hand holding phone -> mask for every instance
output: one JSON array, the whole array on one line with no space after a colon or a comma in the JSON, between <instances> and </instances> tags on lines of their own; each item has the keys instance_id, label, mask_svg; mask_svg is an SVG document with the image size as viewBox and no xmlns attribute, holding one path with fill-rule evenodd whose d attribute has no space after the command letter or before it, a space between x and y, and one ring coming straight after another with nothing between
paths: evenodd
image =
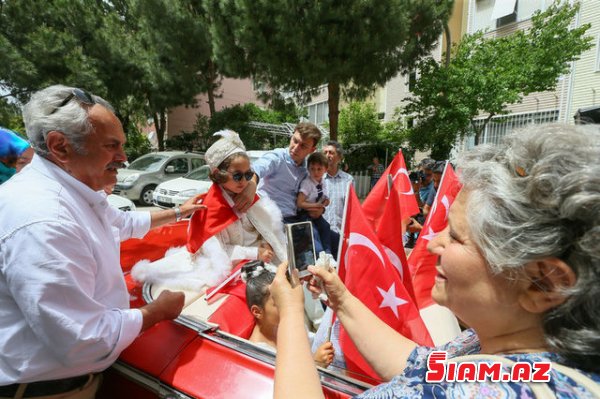
<instances>
[{"instance_id":1,"label":"hand holding phone","mask_svg":"<svg viewBox=\"0 0 600 399\"><path fill-rule=\"evenodd\" d=\"M299 279L311 274L306 268L310 265L315 265L316 258L312 225L310 221L288 224L285 225L288 244L288 259L289 275L293 276L292 270L297 270Z\"/></svg>"}]
</instances>

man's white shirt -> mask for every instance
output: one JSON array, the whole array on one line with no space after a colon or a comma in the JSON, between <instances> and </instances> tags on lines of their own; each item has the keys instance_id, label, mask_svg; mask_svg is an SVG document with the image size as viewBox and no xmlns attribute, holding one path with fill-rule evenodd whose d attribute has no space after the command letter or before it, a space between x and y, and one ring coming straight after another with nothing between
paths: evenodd
<instances>
[{"instance_id":1,"label":"man's white shirt","mask_svg":"<svg viewBox=\"0 0 600 399\"><path fill-rule=\"evenodd\" d=\"M149 215L128 221L117 221L121 214L113 213L104 196L92 190L52 163L36 155L28 168L0 187L0 385L64 378L100 371L110 366L139 333L142 326L142 313L137 309L129 309L129 298L120 266L118 246L113 233L113 223L119 226L120 239L124 239L128 236L144 236L150 225Z\"/></svg>"}]
</instances>

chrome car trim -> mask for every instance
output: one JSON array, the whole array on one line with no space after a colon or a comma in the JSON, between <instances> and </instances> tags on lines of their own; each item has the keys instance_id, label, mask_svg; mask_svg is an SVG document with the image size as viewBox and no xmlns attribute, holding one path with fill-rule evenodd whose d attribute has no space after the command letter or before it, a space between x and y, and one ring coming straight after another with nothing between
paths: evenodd
<instances>
[{"instance_id":1,"label":"chrome car trim","mask_svg":"<svg viewBox=\"0 0 600 399\"><path fill-rule=\"evenodd\" d=\"M260 361L275 366L275 353L265 348L261 348L242 338L219 330L219 326L190 316L180 316L173 321L197 332L201 337ZM352 396L356 395L373 386L372 385L348 376L342 375L338 372L319 367L318 368L321 384L330 388ZM142 295L145 302L150 303L153 299L151 293L151 284L144 283L142 291Z\"/></svg>"}]
</instances>

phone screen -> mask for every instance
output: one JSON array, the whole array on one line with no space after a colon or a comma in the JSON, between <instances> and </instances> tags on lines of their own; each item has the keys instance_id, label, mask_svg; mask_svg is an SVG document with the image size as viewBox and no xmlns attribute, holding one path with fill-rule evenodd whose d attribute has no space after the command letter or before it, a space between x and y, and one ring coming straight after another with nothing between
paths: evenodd
<instances>
[{"instance_id":1,"label":"phone screen","mask_svg":"<svg viewBox=\"0 0 600 399\"><path fill-rule=\"evenodd\" d=\"M308 273L307 269L308 265L314 265L316 262L312 229L312 222L302 222L288 225L289 236L288 237L292 248L294 265L298 271L300 276L306 275Z\"/></svg>"}]
</instances>

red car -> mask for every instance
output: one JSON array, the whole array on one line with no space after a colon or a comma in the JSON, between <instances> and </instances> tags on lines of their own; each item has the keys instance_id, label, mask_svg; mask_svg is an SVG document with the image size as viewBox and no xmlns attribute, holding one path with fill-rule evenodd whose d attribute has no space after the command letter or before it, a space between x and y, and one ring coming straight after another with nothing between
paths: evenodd
<instances>
[{"instance_id":1,"label":"red car","mask_svg":"<svg viewBox=\"0 0 600 399\"><path fill-rule=\"evenodd\" d=\"M228 303L236 299L231 295L225 295L210 305L201 295L194 296L187 293L185 309L177 320L162 322L141 334L121 355L120 359L107 371L98 398L117 399L176 398L270 398L273 394L275 356L274 352L256 345L245 339L249 336L252 328L239 328L239 319L252 320L249 311L244 312L239 306L227 309ZM129 270L140 259L156 260L162 257L169 247L185 245L187 221L177 223L153 230L142 240L133 239L123 243L121 250L121 262L131 297L131 307L139 307L152 300L153 288L147 284L143 286L130 279ZM318 368L326 398L349 398L369 388L370 384L348 377L343 370L332 371L324 368ZM216 318L206 316L218 309L225 312L226 317Z\"/></svg>"}]
</instances>

